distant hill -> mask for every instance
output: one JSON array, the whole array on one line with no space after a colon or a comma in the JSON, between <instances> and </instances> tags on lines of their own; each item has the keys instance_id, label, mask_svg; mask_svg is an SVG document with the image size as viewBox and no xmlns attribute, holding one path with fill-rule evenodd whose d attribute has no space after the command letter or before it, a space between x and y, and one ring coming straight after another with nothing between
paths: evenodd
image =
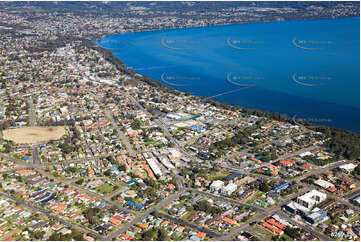
<instances>
[{"instance_id":1,"label":"distant hill","mask_svg":"<svg viewBox=\"0 0 361 242\"><path fill-rule=\"evenodd\" d=\"M205 1L183 2L155 2L151 1L143 2L109 2L105 1L101 2L69 1L64 2L60 1L46 2L48 1L34 2L29 2L24 1L20 2L0 2L0 9L7 10L23 8L32 8L33 11L60 11L58 12L66 11L81 12L85 14L90 12L107 13L111 13L116 14L120 12L132 10L137 10L137 7L143 7L138 10L147 9L157 11L177 11L181 12L196 11L202 12L211 11L217 11L226 8L246 7L265 8L293 8L298 10L301 12L305 12L310 10L310 8L324 8L324 9L337 7L339 5L348 5L353 6L359 9L360 2L318 2L308 1L268 2L239 1L235 2L217 2Z\"/></svg>"}]
</instances>

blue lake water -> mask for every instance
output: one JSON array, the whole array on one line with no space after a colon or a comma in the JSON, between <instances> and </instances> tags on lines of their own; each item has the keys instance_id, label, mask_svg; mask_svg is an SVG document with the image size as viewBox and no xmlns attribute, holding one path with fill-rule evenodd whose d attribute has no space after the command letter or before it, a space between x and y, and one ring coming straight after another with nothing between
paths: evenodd
<instances>
[{"instance_id":1,"label":"blue lake water","mask_svg":"<svg viewBox=\"0 0 361 242\"><path fill-rule=\"evenodd\" d=\"M106 37L95 42L100 46L111 51L127 65L139 73L150 77L178 90L206 97L210 97L217 101L284 114L312 122L351 130L359 133L360 128L360 18L344 18L342 19L331 19L242 24L221 26L202 27L120 34Z\"/></svg>"}]
</instances>

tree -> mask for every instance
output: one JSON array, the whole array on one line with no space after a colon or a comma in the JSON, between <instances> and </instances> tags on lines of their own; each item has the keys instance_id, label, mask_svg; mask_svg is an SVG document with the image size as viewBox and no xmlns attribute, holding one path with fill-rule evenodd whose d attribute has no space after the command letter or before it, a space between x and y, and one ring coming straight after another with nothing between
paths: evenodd
<instances>
[{"instance_id":1,"label":"tree","mask_svg":"<svg viewBox=\"0 0 361 242\"><path fill-rule=\"evenodd\" d=\"M42 240L43 237L45 233L44 231L39 231L35 233L34 236L37 240Z\"/></svg>"},{"instance_id":2,"label":"tree","mask_svg":"<svg viewBox=\"0 0 361 242\"><path fill-rule=\"evenodd\" d=\"M98 208L88 208L84 213L86 218L87 218L90 224L94 224L96 223L96 219L94 218L100 211L100 209Z\"/></svg>"},{"instance_id":3,"label":"tree","mask_svg":"<svg viewBox=\"0 0 361 242\"><path fill-rule=\"evenodd\" d=\"M159 214L160 213L156 210L157 211L154 211L152 215L157 218L160 217Z\"/></svg>"},{"instance_id":4,"label":"tree","mask_svg":"<svg viewBox=\"0 0 361 242\"><path fill-rule=\"evenodd\" d=\"M271 160L275 160L279 157L274 153L272 153L271 156Z\"/></svg>"},{"instance_id":5,"label":"tree","mask_svg":"<svg viewBox=\"0 0 361 242\"><path fill-rule=\"evenodd\" d=\"M126 169L125 165L120 165L119 167L118 165L118 170L121 171L125 171Z\"/></svg>"},{"instance_id":6,"label":"tree","mask_svg":"<svg viewBox=\"0 0 361 242\"><path fill-rule=\"evenodd\" d=\"M270 188L267 182L262 182L259 187L259 190L263 192L267 192L270 191Z\"/></svg>"},{"instance_id":7,"label":"tree","mask_svg":"<svg viewBox=\"0 0 361 242\"><path fill-rule=\"evenodd\" d=\"M168 233L164 228L160 228L162 229L159 229L159 233L158 238L160 241L168 241L169 239Z\"/></svg>"},{"instance_id":8,"label":"tree","mask_svg":"<svg viewBox=\"0 0 361 242\"><path fill-rule=\"evenodd\" d=\"M143 234L143 239L149 241L154 239L154 238L157 234L155 230L153 229L151 229L149 230L144 233Z\"/></svg>"},{"instance_id":9,"label":"tree","mask_svg":"<svg viewBox=\"0 0 361 242\"><path fill-rule=\"evenodd\" d=\"M12 152L13 148L12 150L12 145L10 143L6 143L4 146L5 150L4 151L5 153L9 153Z\"/></svg>"},{"instance_id":10,"label":"tree","mask_svg":"<svg viewBox=\"0 0 361 242\"><path fill-rule=\"evenodd\" d=\"M292 238L299 239L301 238L301 229L297 228L292 228L288 226L287 225L284 231L286 234Z\"/></svg>"},{"instance_id":11,"label":"tree","mask_svg":"<svg viewBox=\"0 0 361 242\"><path fill-rule=\"evenodd\" d=\"M111 176L111 174L110 170L106 170L104 173L105 176Z\"/></svg>"},{"instance_id":12,"label":"tree","mask_svg":"<svg viewBox=\"0 0 361 242\"><path fill-rule=\"evenodd\" d=\"M144 182L147 186L154 187L156 186L156 182L152 179L144 179Z\"/></svg>"},{"instance_id":13,"label":"tree","mask_svg":"<svg viewBox=\"0 0 361 242\"><path fill-rule=\"evenodd\" d=\"M131 125L132 129L140 129L141 127L141 121L139 119L135 119Z\"/></svg>"},{"instance_id":14,"label":"tree","mask_svg":"<svg viewBox=\"0 0 361 242\"><path fill-rule=\"evenodd\" d=\"M75 183L79 185L82 185L84 181L84 179L80 179L75 182Z\"/></svg>"},{"instance_id":15,"label":"tree","mask_svg":"<svg viewBox=\"0 0 361 242\"><path fill-rule=\"evenodd\" d=\"M61 148L64 153L68 154L74 151L74 147L73 147L68 143L71 143L71 141L72 140L68 139L64 141L65 142L61 144L60 143L59 148Z\"/></svg>"}]
</instances>

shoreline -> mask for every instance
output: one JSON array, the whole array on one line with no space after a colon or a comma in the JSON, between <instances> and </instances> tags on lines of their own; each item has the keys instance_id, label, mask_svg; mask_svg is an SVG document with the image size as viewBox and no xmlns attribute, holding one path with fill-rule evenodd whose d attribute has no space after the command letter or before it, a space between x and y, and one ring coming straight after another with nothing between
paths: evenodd
<instances>
[{"instance_id":1,"label":"shoreline","mask_svg":"<svg viewBox=\"0 0 361 242\"><path fill-rule=\"evenodd\" d=\"M241 22L235 23L220 24L197 26L191 26L175 27L165 28L153 29L138 31L129 31L118 33L114 33L105 35L96 40L91 40L94 41L98 41L106 37L110 37L110 36L134 33L155 32L155 31L170 30L175 30L184 29L197 28L218 27L236 25L254 24L259 23L273 23L289 21L307 21L328 20L344 19L351 18L359 18L360 20L360 16L346 16L344 17L335 17L337 18L331 17L314 18L294 19L273 20L266 21L268 20L260 21Z\"/></svg>"},{"instance_id":2,"label":"shoreline","mask_svg":"<svg viewBox=\"0 0 361 242\"><path fill-rule=\"evenodd\" d=\"M244 107L239 105L235 105L224 103L211 99L207 97L195 95L189 93L189 95L194 96L199 98L203 101L217 106L221 106L227 109L241 109L246 112L251 112L258 113L254 115L260 116L273 117L275 120L288 122L302 125L312 127L311 130L326 129L337 130L341 132L351 133L360 137L360 133L355 132L347 129L334 127L333 126L321 125L310 122L306 122L301 119L295 119L295 117L290 117L273 112L251 108ZM114 56L112 52L104 48L99 45L94 41L89 41L87 46L91 48L96 50L100 50L107 60L116 65L116 67L122 67L119 71L129 74L134 80L144 82L152 86L157 86L163 89L163 90L177 94L181 93L185 93L174 88L164 85L161 81L153 79L147 76L138 73L132 69L127 67L122 60Z\"/></svg>"},{"instance_id":3,"label":"shoreline","mask_svg":"<svg viewBox=\"0 0 361 242\"><path fill-rule=\"evenodd\" d=\"M156 84L155 85L164 89L169 92L176 93L186 93L178 90L170 86L167 86L159 80L155 80L149 77L139 73L125 65L125 63L120 59L114 56L112 52L100 46L97 42L101 40L106 37L108 37L125 34L151 32L167 30L175 30L184 29L197 28L201 29L207 27L220 27L234 25L252 24L259 23L270 23L290 21L303 21L332 20L350 18L355 18L360 19L360 16L348 16L346 17L339 17L335 18L331 17L313 18L291 19L285 19L278 21L258 21L250 22L234 23L214 25L197 26L183 27L165 28L145 30L139 31L129 31L120 33L116 33L103 36L99 39L93 40L88 40L91 44L90 48L101 49L102 53L107 53L106 55L110 57L110 61L114 64L114 63L121 68L121 71L129 74L138 81L142 81L152 85ZM281 116L280 118L289 122L294 123L294 117L284 116L286 115L280 115L279 113L262 110L251 108L244 107L239 105L233 105L224 103L211 99L207 97L190 94L190 95L198 97L208 102L215 103L229 109L236 108L236 109L251 110L257 111L267 115L276 116L274 115ZM360 136L360 132L356 132L345 128L339 128L332 126L316 124L311 122L306 122L299 119L296 122L296 123L314 127L325 127L353 133Z\"/></svg>"}]
</instances>

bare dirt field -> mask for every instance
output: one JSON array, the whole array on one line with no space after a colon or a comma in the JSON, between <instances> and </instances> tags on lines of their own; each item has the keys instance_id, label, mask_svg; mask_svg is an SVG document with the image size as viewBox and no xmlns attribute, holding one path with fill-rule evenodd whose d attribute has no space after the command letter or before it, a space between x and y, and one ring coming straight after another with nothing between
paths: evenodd
<instances>
[{"instance_id":1,"label":"bare dirt field","mask_svg":"<svg viewBox=\"0 0 361 242\"><path fill-rule=\"evenodd\" d=\"M52 140L57 140L61 138L62 136L66 134L66 130L64 126L58 126L54 127L27 127L15 129L11 129L5 130L3 132L3 139L8 140L14 141L16 143L26 143L31 144L49 141Z\"/></svg>"}]
</instances>

